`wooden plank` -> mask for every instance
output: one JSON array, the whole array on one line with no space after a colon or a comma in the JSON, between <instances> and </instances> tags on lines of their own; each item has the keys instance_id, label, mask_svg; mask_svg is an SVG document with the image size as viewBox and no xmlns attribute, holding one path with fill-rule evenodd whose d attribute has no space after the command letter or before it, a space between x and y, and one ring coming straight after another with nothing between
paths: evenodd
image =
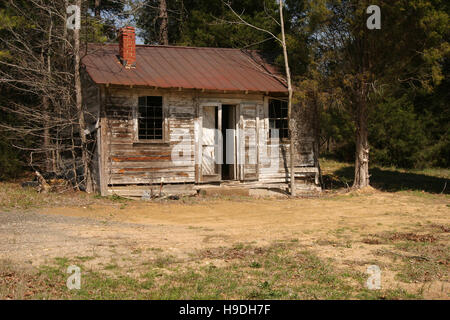
<instances>
[{"instance_id":1,"label":"wooden plank","mask_svg":"<svg viewBox=\"0 0 450 320\"><path fill-rule=\"evenodd\" d=\"M111 161L111 167L114 168L151 168L160 169L173 168L174 170L180 167L194 167L194 161L192 160L190 161L180 161L150 162L115 162Z\"/></svg>"},{"instance_id":2,"label":"wooden plank","mask_svg":"<svg viewBox=\"0 0 450 320\"><path fill-rule=\"evenodd\" d=\"M217 174L215 166L215 135L216 123L215 114L216 106L203 106L202 141L202 175L213 175Z\"/></svg>"},{"instance_id":3,"label":"wooden plank","mask_svg":"<svg viewBox=\"0 0 450 320\"><path fill-rule=\"evenodd\" d=\"M108 126L108 121L106 116L105 107L105 95L106 95L104 86L100 86L100 131L100 155L99 159L100 171L100 189L102 197L107 195L107 189L109 177L109 173L107 170L108 166L107 165L108 153L107 155L108 149L108 140L107 136Z\"/></svg>"},{"instance_id":4,"label":"wooden plank","mask_svg":"<svg viewBox=\"0 0 450 320\"><path fill-rule=\"evenodd\" d=\"M165 173L165 176L189 176L189 173L194 173L194 168L189 167L169 168L142 167L138 167L134 168L126 167L128 168L111 168L111 174L118 174L130 175L138 174Z\"/></svg>"},{"instance_id":5,"label":"wooden plank","mask_svg":"<svg viewBox=\"0 0 450 320\"><path fill-rule=\"evenodd\" d=\"M244 163L241 167L243 172L242 180L257 180L258 178L257 171L258 173L257 164L258 156L257 139L258 135L257 130L257 104L241 104L241 109L242 131L243 136L242 140L241 150L244 154Z\"/></svg>"},{"instance_id":6,"label":"wooden plank","mask_svg":"<svg viewBox=\"0 0 450 320\"><path fill-rule=\"evenodd\" d=\"M160 188L160 183L153 184L140 186L127 185L123 186L112 186L108 188L108 193L123 196L138 197L142 197L144 192L149 193L153 190L153 194L159 194ZM170 195L174 194L181 195L179 194L195 195L197 192L193 183L189 183L185 184L163 184L162 188L162 192L166 195Z\"/></svg>"},{"instance_id":7,"label":"wooden plank","mask_svg":"<svg viewBox=\"0 0 450 320\"><path fill-rule=\"evenodd\" d=\"M162 178L164 179L164 183L177 183L194 182L194 174L186 176L175 176L153 175L142 176L132 175L127 175L115 176L117 175L112 176L110 181L110 185L120 185L141 184L160 183Z\"/></svg>"},{"instance_id":8,"label":"wooden plank","mask_svg":"<svg viewBox=\"0 0 450 320\"><path fill-rule=\"evenodd\" d=\"M156 165L162 161L171 162L171 156L132 156L134 157L125 156L119 157L115 156L111 156L111 160L112 162L123 163L134 163L136 162L141 163L143 162L148 163L152 163Z\"/></svg>"}]
</instances>

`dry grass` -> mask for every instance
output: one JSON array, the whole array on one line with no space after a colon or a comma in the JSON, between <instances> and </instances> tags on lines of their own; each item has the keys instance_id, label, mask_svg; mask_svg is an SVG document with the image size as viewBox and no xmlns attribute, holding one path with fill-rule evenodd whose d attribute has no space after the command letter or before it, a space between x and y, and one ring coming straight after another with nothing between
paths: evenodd
<instances>
[{"instance_id":1,"label":"dry grass","mask_svg":"<svg viewBox=\"0 0 450 320\"><path fill-rule=\"evenodd\" d=\"M446 191L441 194L442 182L448 180L448 170L415 172L382 168L375 172L374 183L380 183L380 177L385 179L378 189L367 192L346 192L345 182L351 182L349 165L325 161L324 174L336 184L345 187L338 192L312 199L263 199L218 197L181 199L177 201L130 201L118 197L102 198L81 193L49 194L45 195L7 183L0 184L0 207L15 212L25 209L46 213L48 231L35 234L35 243L22 246L20 251L8 253L18 261L0 263L0 298L9 299L212 299L449 299L450 286L449 271L450 226L448 222L450 199ZM70 291L65 287L66 269L71 263L82 267L82 290ZM372 291L365 288L367 266L377 264L382 269L382 290ZM44 241L67 239L87 250L77 252L61 250L55 245L51 255L39 260L48 246ZM52 217L81 217L96 222L91 224L85 220L76 223L69 219L53 221ZM36 267L25 267L29 252L34 254L33 261L40 261ZM22 240L13 232L5 233L19 248ZM88 246L94 240L103 245L91 250ZM35 220L26 231L32 233L35 228ZM60 258L41 262L55 254ZM75 234L83 235L78 242ZM56 238L41 237L53 234Z\"/></svg>"},{"instance_id":2,"label":"dry grass","mask_svg":"<svg viewBox=\"0 0 450 320\"><path fill-rule=\"evenodd\" d=\"M201 251L188 261L173 261L171 257L160 258L145 265L145 269L134 277L114 265L106 265L103 271L94 271L84 266L83 262L63 258L57 259L50 265L43 266L35 273L18 272L11 269L1 272L6 281L0 282L0 298L13 299L191 299L409 299L421 298L420 293L412 294L400 288L377 291L370 291L363 286L367 276L363 273L349 268L337 268L330 259L322 259L296 242L280 241L266 247L243 246L236 244L233 248L218 248L214 250ZM65 286L66 275L65 271L68 265L77 263L82 269L82 290L68 290ZM216 262L224 258L226 263L221 265Z\"/></svg>"},{"instance_id":3,"label":"dry grass","mask_svg":"<svg viewBox=\"0 0 450 320\"><path fill-rule=\"evenodd\" d=\"M101 197L95 194L88 194L84 192L67 190L63 192L40 193L33 188L29 187L21 187L20 183L4 182L0 182L0 210L26 209L24 210L46 207L55 207L67 205L81 206L96 205L114 205L126 203L131 200L115 196L107 197Z\"/></svg>"}]
</instances>

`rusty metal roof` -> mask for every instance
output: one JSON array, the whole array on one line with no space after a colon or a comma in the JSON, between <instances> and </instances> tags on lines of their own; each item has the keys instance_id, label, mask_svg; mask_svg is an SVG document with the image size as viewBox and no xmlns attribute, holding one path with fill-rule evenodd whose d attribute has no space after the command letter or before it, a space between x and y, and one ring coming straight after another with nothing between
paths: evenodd
<instances>
[{"instance_id":1,"label":"rusty metal roof","mask_svg":"<svg viewBox=\"0 0 450 320\"><path fill-rule=\"evenodd\" d=\"M215 90L283 93L287 92L285 81L276 71L274 67L266 63L257 52L237 49L164 46L154 46L136 45L136 69L126 69L120 62L118 56L119 50L117 44L88 44L88 54L82 58L82 62L93 81L99 84L146 86L162 88L173 88Z\"/></svg>"}]
</instances>

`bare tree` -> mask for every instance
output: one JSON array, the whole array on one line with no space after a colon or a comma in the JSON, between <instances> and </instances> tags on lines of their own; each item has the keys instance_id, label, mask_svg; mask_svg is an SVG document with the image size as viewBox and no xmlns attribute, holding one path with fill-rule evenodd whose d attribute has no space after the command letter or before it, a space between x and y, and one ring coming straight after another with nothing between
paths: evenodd
<instances>
[{"instance_id":1,"label":"bare tree","mask_svg":"<svg viewBox=\"0 0 450 320\"><path fill-rule=\"evenodd\" d=\"M159 43L164 45L168 45L169 44L168 35L168 15L167 4L166 0L160 0L159 9L159 17L160 21L159 38Z\"/></svg>"},{"instance_id":2,"label":"bare tree","mask_svg":"<svg viewBox=\"0 0 450 320\"><path fill-rule=\"evenodd\" d=\"M277 23L281 28L281 39L272 32L268 30L254 25L243 19L242 15L239 14L234 10L229 2L223 2L230 10L238 20L236 23L244 25L250 27L254 29L268 34L275 40L279 42L283 49L283 53L286 77L288 88L288 117L289 125L290 147L290 178L291 196L295 196L295 183L294 160L295 151L294 138L295 119L293 119L292 112L293 89L292 84L291 75L289 65L288 56L285 33L284 19L283 14L283 10L284 2L281 0L279 0L279 8L280 22L276 21L272 16L268 16Z\"/></svg>"},{"instance_id":3,"label":"bare tree","mask_svg":"<svg viewBox=\"0 0 450 320\"><path fill-rule=\"evenodd\" d=\"M92 190L92 185L89 168L91 153L88 148L90 141L86 134L81 92L81 81L79 71L80 59L80 33L67 32L66 25L67 16L66 12L67 0L56 0L52 1L38 0L21 1L10 0L10 12L16 18L10 20L17 22L1 26L0 41L0 50L8 54L0 58L0 88L3 98L0 104L0 110L10 115L15 121L0 122L0 129L9 131L12 144L28 156L28 164L36 171L41 171L43 176L60 177L72 182L72 186L84 188L88 191ZM77 4L83 4L81 0L77 0ZM33 22L31 27L29 21Z\"/></svg>"},{"instance_id":4,"label":"bare tree","mask_svg":"<svg viewBox=\"0 0 450 320\"><path fill-rule=\"evenodd\" d=\"M54 159L52 159L51 146L50 147L51 142L49 126L49 97L45 95L42 99L43 111L44 128L43 139L43 146L45 150L45 168L47 172L51 171L54 167ZM51 80L51 54L50 49L52 45L52 33L53 23L50 9L49 11L50 22L48 28L48 41L47 56L47 60L45 63L44 56L44 48L41 49L42 66L43 65L47 64L47 72L48 74L46 78L47 82Z\"/></svg>"},{"instance_id":5,"label":"bare tree","mask_svg":"<svg viewBox=\"0 0 450 320\"><path fill-rule=\"evenodd\" d=\"M290 175L291 195L295 197L295 183L294 160L294 125L295 127L294 120L292 117L292 105L293 91L291 79L291 75L289 66L287 49L285 36L285 32L283 12L283 1L281 0L279 2L280 23L282 36L281 43L283 50L284 59L285 65L285 70L287 79L288 89L288 117L289 123L290 145Z\"/></svg>"},{"instance_id":6,"label":"bare tree","mask_svg":"<svg viewBox=\"0 0 450 320\"><path fill-rule=\"evenodd\" d=\"M76 106L78 114L79 129L79 133L81 140L81 145L82 161L84 172L86 192L91 193L93 189L88 150L88 144L86 136L86 125L84 115L83 105L82 98L82 91L80 73L80 29L75 27L74 32L74 59L75 63L74 74L75 85L76 101ZM82 6L82 0L77 0L76 4L80 9Z\"/></svg>"}]
</instances>

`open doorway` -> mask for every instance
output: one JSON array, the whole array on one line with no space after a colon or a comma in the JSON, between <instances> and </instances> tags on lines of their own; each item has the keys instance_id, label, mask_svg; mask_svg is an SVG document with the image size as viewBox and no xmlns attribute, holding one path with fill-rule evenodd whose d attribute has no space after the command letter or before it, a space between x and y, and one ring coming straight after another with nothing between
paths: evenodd
<instances>
[{"instance_id":1,"label":"open doorway","mask_svg":"<svg viewBox=\"0 0 450 320\"><path fill-rule=\"evenodd\" d=\"M222 105L222 123L221 130L222 128L223 146L223 155L222 176L222 180L237 180L236 163L236 105Z\"/></svg>"}]
</instances>

